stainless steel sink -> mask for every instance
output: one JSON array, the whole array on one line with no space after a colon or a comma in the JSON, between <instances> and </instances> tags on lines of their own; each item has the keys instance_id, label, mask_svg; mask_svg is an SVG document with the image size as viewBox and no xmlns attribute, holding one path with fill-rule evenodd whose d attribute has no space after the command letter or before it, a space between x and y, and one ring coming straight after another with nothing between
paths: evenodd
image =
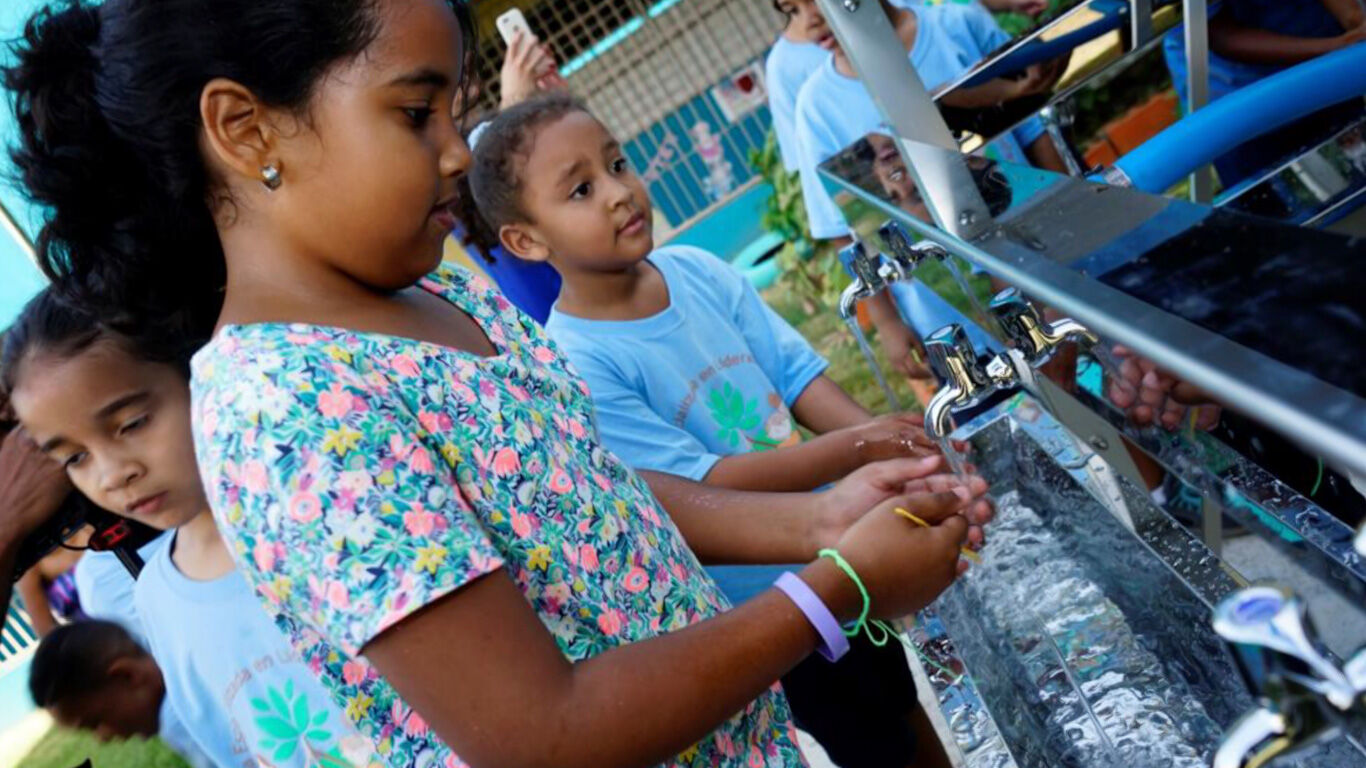
<instances>
[{"instance_id":1,"label":"stainless steel sink","mask_svg":"<svg viewBox=\"0 0 1366 768\"><path fill-rule=\"evenodd\" d=\"M918 618L911 633L944 713L969 767L1126 766L1135 768L1208 765L1225 728L1253 703L1226 645L1210 630L1211 605L1241 584L1237 575L1139 489L1110 472L1028 397L1021 394L960 428L954 436L971 441L979 471L991 482L999 518L988 528L983 560ZM1366 755L1343 738L1284 764L1330 768L1366 765Z\"/></svg>"}]
</instances>

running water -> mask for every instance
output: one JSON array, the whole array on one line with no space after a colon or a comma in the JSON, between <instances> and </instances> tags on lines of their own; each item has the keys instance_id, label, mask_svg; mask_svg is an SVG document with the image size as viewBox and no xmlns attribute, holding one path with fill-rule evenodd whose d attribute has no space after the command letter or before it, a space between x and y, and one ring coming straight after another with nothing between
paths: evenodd
<instances>
[{"instance_id":1,"label":"running water","mask_svg":"<svg viewBox=\"0 0 1366 768\"><path fill-rule=\"evenodd\" d=\"M876 360L873 352L859 324L856 315L851 315L846 318L846 322L878 384L882 389L887 400L889 412L896 412L900 410L899 400L887 382Z\"/></svg>"},{"instance_id":2,"label":"running water","mask_svg":"<svg viewBox=\"0 0 1366 768\"><path fill-rule=\"evenodd\" d=\"M978 322L985 328L996 323L982 305L976 293L971 287L966 278L962 273L955 259L950 257L944 259L942 263L946 266L964 294L968 299L977 315Z\"/></svg>"},{"instance_id":3,"label":"running water","mask_svg":"<svg viewBox=\"0 0 1366 768\"><path fill-rule=\"evenodd\" d=\"M980 686L1018 699L1007 721L997 720L1009 742L1013 731L1042 729L1050 735L1035 744L1045 752L1017 751L1021 765L1106 766L1204 768L1222 731L1186 681L1173 676L1152 648L1152 638L1132 624L1085 563L1070 551L1078 542L1068 542L1021 499L1017 490L998 497L990 544L982 551L983 563L961 578L953 596L940 610Z\"/></svg>"},{"instance_id":4,"label":"running water","mask_svg":"<svg viewBox=\"0 0 1366 768\"><path fill-rule=\"evenodd\" d=\"M965 456L955 448L953 441L946 435L937 437L936 441L952 472L961 479L967 476Z\"/></svg>"}]
</instances>

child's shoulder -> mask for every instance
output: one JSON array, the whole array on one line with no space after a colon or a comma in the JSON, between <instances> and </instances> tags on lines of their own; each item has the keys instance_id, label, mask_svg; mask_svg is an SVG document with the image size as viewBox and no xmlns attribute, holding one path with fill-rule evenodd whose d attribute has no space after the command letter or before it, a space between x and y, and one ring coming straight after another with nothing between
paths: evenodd
<instances>
[{"instance_id":1,"label":"child's shoulder","mask_svg":"<svg viewBox=\"0 0 1366 768\"><path fill-rule=\"evenodd\" d=\"M732 265L716 254L700 248L684 245L675 245L660 247L650 255L650 260L663 274L672 287L681 280L690 287L712 292L718 288L738 286L744 279L743 275Z\"/></svg>"}]
</instances>

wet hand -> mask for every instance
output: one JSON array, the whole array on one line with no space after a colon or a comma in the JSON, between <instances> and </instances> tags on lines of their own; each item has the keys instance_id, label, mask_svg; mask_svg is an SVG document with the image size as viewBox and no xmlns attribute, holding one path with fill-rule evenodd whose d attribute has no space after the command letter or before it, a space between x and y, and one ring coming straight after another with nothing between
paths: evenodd
<instances>
[{"instance_id":1,"label":"wet hand","mask_svg":"<svg viewBox=\"0 0 1366 768\"><path fill-rule=\"evenodd\" d=\"M867 423L851 429L852 444L860 465L894 458L927 456L938 452L938 447L925 433L923 427L923 415L910 413L896 413L875 418Z\"/></svg>"},{"instance_id":2,"label":"wet hand","mask_svg":"<svg viewBox=\"0 0 1366 768\"><path fill-rule=\"evenodd\" d=\"M960 558L960 549L968 540L970 526L961 511L976 500L972 490L959 485L954 492L926 493L894 497L879 505L850 528L835 547L858 574L869 594L872 618L898 618L914 612L929 604L967 568L967 562ZM931 526L923 528L897 514L896 508L904 509Z\"/></svg>"},{"instance_id":3,"label":"wet hand","mask_svg":"<svg viewBox=\"0 0 1366 768\"><path fill-rule=\"evenodd\" d=\"M812 494L811 530L812 552L833 545L850 526L886 499L903 494L908 484L943 471L945 464L941 455L931 455L918 458L903 458L869 464L851 473L829 490Z\"/></svg>"},{"instance_id":4,"label":"wet hand","mask_svg":"<svg viewBox=\"0 0 1366 768\"><path fill-rule=\"evenodd\" d=\"M1109 382L1108 389L1110 400L1125 412L1133 423L1140 426L1158 424L1169 431L1174 431L1191 419L1196 428L1208 430L1217 426L1221 413L1221 407L1198 388L1159 369L1153 361L1138 356L1126 347L1116 345L1111 352L1120 361L1119 376Z\"/></svg>"}]
</instances>

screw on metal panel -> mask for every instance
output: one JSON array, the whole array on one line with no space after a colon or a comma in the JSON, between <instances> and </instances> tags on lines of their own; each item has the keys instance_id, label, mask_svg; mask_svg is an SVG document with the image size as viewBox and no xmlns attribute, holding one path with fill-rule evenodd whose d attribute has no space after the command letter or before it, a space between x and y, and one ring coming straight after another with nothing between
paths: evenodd
<instances>
[{"instance_id":1,"label":"screw on metal panel","mask_svg":"<svg viewBox=\"0 0 1366 768\"><path fill-rule=\"evenodd\" d=\"M960 214L959 221L960 225L966 226L972 225L977 220L977 216L974 211L968 210L970 211L965 211Z\"/></svg>"},{"instance_id":2,"label":"screw on metal panel","mask_svg":"<svg viewBox=\"0 0 1366 768\"><path fill-rule=\"evenodd\" d=\"M1094 448L1099 451L1103 451L1108 450L1109 446L1108 441L1098 435L1094 435L1088 438L1088 443Z\"/></svg>"},{"instance_id":3,"label":"screw on metal panel","mask_svg":"<svg viewBox=\"0 0 1366 768\"><path fill-rule=\"evenodd\" d=\"M843 0L843 7L849 12L856 12L860 6L859 0Z\"/></svg>"}]
</instances>

